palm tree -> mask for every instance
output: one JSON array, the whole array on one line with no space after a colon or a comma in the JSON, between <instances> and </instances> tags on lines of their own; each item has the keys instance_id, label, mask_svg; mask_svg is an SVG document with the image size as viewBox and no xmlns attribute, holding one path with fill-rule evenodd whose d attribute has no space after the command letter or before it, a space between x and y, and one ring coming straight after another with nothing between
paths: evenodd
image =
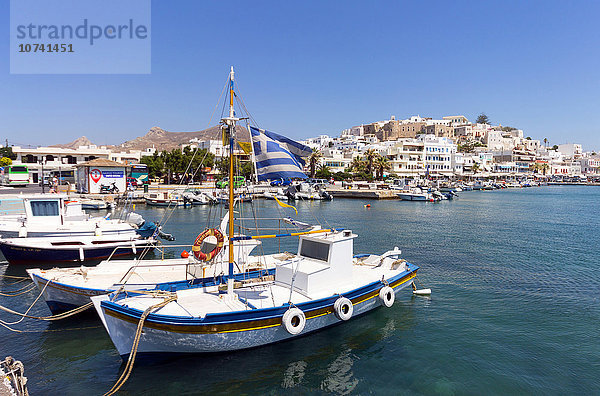
<instances>
[{"instance_id":1,"label":"palm tree","mask_svg":"<svg viewBox=\"0 0 600 396\"><path fill-rule=\"evenodd\" d=\"M371 175L372 175L373 169L373 164L375 160L379 155L379 153L374 149L368 149L365 153L364 155L366 163L366 172Z\"/></svg>"},{"instance_id":2,"label":"palm tree","mask_svg":"<svg viewBox=\"0 0 600 396\"><path fill-rule=\"evenodd\" d=\"M352 162L349 167L349 171L357 173L361 172L365 164L361 157L362 156L356 156L352 161Z\"/></svg>"},{"instance_id":3,"label":"palm tree","mask_svg":"<svg viewBox=\"0 0 600 396\"><path fill-rule=\"evenodd\" d=\"M546 138L544 138L543 141L545 145L545 147L547 147L548 139Z\"/></svg>"},{"instance_id":4,"label":"palm tree","mask_svg":"<svg viewBox=\"0 0 600 396\"><path fill-rule=\"evenodd\" d=\"M538 173L541 167L542 166L538 163L535 163L530 166L530 167L533 172L534 173Z\"/></svg>"},{"instance_id":5,"label":"palm tree","mask_svg":"<svg viewBox=\"0 0 600 396\"><path fill-rule=\"evenodd\" d=\"M386 170L390 170L391 169L391 165L388 158L383 156L378 156L375 160L375 164L377 171L377 177L379 180L383 180L383 175Z\"/></svg>"},{"instance_id":6,"label":"palm tree","mask_svg":"<svg viewBox=\"0 0 600 396\"><path fill-rule=\"evenodd\" d=\"M543 163L541 166L541 170L543 171L543 175L545 176L547 171L551 168L550 167L548 163Z\"/></svg>"},{"instance_id":7,"label":"palm tree","mask_svg":"<svg viewBox=\"0 0 600 396\"><path fill-rule=\"evenodd\" d=\"M472 166L472 171L474 175L479 171L480 167L478 163L474 162Z\"/></svg>"},{"instance_id":8,"label":"palm tree","mask_svg":"<svg viewBox=\"0 0 600 396\"><path fill-rule=\"evenodd\" d=\"M313 178L315 177L316 167L316 166L319 161L323 156L320 150L316 150L310 155L309 159L310 169L310 177Z\"/></svg>"}]
</instances>

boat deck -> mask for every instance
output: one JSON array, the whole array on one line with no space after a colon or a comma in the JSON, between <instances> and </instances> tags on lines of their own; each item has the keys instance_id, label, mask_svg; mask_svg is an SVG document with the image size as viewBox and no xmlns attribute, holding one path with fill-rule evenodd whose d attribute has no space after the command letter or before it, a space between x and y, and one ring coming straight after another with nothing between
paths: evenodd
<instances>
[{"instance_id":1,"label":"boat deck","mask_svg":"<svg viewBox=\"0 0 600 396\"><path fill-rule=\"evenodd\" d=\"M230 297L216 286L205 288L191 288L177 291L177 300L154 312L161 315L179 316L185 318L203 318L208 313L214 314L266 308L280 307L290 302L298 304L336 295L342 295L371 283L381 280L382 276L388 279L403 272L405 267L394 269L365 265L354 265L351 278L345 283L332 282L330 286L321 289L309 296L295 289L290 295L290 286L273 281L266 282L260 281L235 288L235 298ZM162 297L136 295L118 300L119 304L143 311L149 307L164 301Z\"/></svg>"}]
</instances>

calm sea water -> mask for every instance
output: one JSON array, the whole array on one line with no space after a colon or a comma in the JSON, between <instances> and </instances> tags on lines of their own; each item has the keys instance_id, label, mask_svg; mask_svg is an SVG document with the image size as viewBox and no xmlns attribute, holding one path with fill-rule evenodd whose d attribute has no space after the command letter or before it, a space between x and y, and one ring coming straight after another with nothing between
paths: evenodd
<instances>
[{"instance_id":1,"label":"calm sea water","mask_svg":"<svg viewBox=\"0 0 600 396\"><path fill-rule=\"evenodd\" d=\"M434 290L431 298L413 297L409 291L402 292L391 309L383 308L339 326L288 342L236 353L180 358L156 364L137 364L121 394L163 395L168 394L424 394L428 395L491 394L600 394L600 234L599 187L543 187L528 189L462 193L458 200L436 203L345 200L298 204L299 219L353 229L359 236L355 244L355 253L381 253L398 245L403 251L403 257L422 267L417 280ZM55 323L25 321L12 326L30 332L16 334L0 327L0 356L11 355L25 363L31 394L101 394L110 389L120 372L122 362L105 331L93 315ZM190 243L205 226L208 211L216 208L176 209L165 228L176 235L179 243ZM1 303L23 312L39 293L35 291L18 298L1 297ZM273 202L257 201L254 208L264 217L280 212ZM294 241L278 244L266 244L265 251L296 250ZM160 218L165 210L137 208L147 218ZM44 304L38 304L31 312L37 315L49 314ZM0 280L2 291L17 287L7 285L11 280ZM2 265L0 271L14 274L20 271ZM2 320L17 320L1 312Z\"/></svg>"}]
</instances>

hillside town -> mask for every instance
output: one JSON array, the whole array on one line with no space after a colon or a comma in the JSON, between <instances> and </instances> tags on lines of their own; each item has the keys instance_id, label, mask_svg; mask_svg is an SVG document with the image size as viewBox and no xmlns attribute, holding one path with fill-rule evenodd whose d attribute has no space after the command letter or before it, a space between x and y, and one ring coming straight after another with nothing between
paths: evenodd
<instances>
[{"instance_id":1,"label":"hillside town","mask_svg":"<svg viewBox=\"0 0 600 396\"><path fill-rule=\"evenodd\" d=\"M404 177L440 176L449 178L474 176L479 177L497 177L533 175L578 178L599 175L600 156L593 152L584 152L581 144L569 143L550 146L547 139L540 141L524 135L523 130L501 125L494 126L487 123L487 116L481 114L476 122L471 122L464 116L447 116L437 119L415 116L400 121L393 116L388 120L369 123L343 130L338 138L323 135L302 141L321 154L318 166L334 173L346 171L375 153L386 174Z\"/></svg>"},{"instance_id":2,"label":"hillside town","mask_svg":"<svg viewBox=\"0 0 600 396\"><path fill-rule=\"evenodd\" d=\"M490 124L485 114L481 114L475 122L471 122L464 116L446 116L439 119L415 116L400 120L393 116L388 120L359 125L344 130L336 137L321 135L300 141L315 150L305 167L307 175L327 178L346 179L352 174L381 179L386 177L405 178L435 177L452 179L469 177L474 178L534 176L546 178L584 178L600 176L600 156L594 152L584 152L581 144L573 143L550 145L547 139L537 140L525 135L523 130L508 126ZM147 147L143 149L127 149L122 146L96 146L84 138L79 138L73 144L88 143L76 147L65 145L61 146L33 147L10 146L13 158L12 165L26 165L29 169L30 183L37 184L47 172L59 171L63 175L75 177L75 169L84 163L97 159L104 159L127 165L147 163L149 159L160 154L164 147ZM179 142L171 146L182 152L186 150L203 149L217 158L227 154L227 149L219 138L210 138L214 133L188 139L183 132L167 132L155 127L146 136L160 135L163 140L170 134L179 136ZM211 179L220 174L217 166L206 170L206 176ZM151 139L144 142L149 146Z\"/></svg>"}]
</instances>

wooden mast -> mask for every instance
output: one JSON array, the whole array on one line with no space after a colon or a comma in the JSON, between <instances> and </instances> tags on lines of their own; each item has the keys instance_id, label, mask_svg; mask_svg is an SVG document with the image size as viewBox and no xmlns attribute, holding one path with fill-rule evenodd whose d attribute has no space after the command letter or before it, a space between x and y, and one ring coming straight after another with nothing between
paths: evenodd
<instances>
[{"instance_id":1,"label":"wooden mast","mask_svg":"<svg viewBox=\"0 0 600 396\"><path fill-rule=\"evenodd\" d=\"M233 238L234 234L234 157L234 143L235 125L236 123L234 111L234 71L232 65L230 73L230 107L228 124L229 132L229 181L228 185L229 189L229 221L228 219L229 229L228 235L229 247L228 288L228 294L233 295L233 283L234 261L234 252L233 248L234 244Z\"/></svg>"}]
</instances>

